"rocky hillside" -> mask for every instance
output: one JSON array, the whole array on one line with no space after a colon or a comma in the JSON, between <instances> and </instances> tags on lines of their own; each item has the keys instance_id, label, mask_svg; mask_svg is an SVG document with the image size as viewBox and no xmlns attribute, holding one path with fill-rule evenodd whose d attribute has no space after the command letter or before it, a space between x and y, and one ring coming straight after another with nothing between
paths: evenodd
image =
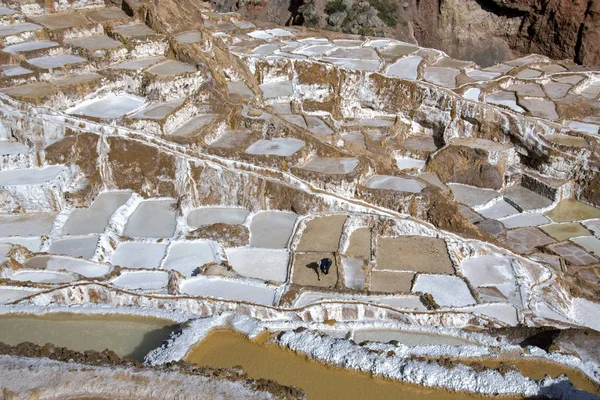
<instances>
[{"instance_id":1,"label":"rocky hillside","mask_svg":"<svg viewBox=\"0 0 600 400\"><path fill-rule=\"evenodd\" d=\"M236 11L251 19L280 24L309 26L356 34L391 37L442 50L453 57L474 61L483 66L487 66L525 54L538 53L557 59L568 59L584 65L598 65L600 61L599 40L600 0L421 0L377 0L365 1L343 0L210 0L217 11L224 12Z\"/></svg>"}]
</instances>

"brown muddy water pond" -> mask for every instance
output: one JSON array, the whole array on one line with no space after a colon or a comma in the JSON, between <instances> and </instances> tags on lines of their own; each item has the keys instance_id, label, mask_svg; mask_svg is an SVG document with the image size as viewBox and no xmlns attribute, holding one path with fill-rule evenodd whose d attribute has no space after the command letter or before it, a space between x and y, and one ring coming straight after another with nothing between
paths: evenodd
<instances>
[{"instance_id":1,"label":"brown muddy water pond","mask_svg":"<svg viewBox=\"0 0 600 400\"><path fill-rule=\"evenodd\" d=\"M264 344L266 337L254 341L247 338L242 334L231 330L215 330L209 334L186 355L185 360L199 365L223 368L239 366L253 379L263 378L272 380L283 385L292 385L304 390L309 400L328 399L433 399L439 400L484 399L488 397L462 393L455 393L437 389L430 389L415 385L372 376L366 373L329 366L275 345ZM498 398L509 399L518 398L508 396Z\"/></svg>"},{"instance_id":2,"label":"brown muddy water pond","mask_svg":"<svg viewBox=\"0 0 600 400\"><path fill-rule=\"evenodd\" d=\"M62 313L38 316L25 314L0 315L0 341L10 345L16 345L23 342L30 342L40 345L48 343L58 346L81 352L88 350L102 351L109 348L122 358L129 358L141 361L149 351L160 346L169 336L173 330L176 323L172 321L150 317L145 317L129 315L84 315Z\"/></svg>"}]
</instances>

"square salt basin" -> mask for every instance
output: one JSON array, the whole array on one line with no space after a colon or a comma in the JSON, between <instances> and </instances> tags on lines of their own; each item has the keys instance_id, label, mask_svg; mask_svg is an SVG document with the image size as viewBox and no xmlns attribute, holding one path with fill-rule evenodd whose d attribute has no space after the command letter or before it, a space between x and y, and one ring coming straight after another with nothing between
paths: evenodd
<instances>
[{"instance_id":1,"label":"square salt basin","mask_svg":"<svg viewBox=\"0 0 600 400\"><path fill-rule=\"evenodd\" d=\"M254 215L250 222L250 246L258 248L283 248L287 247L288 242L293 231L297 217L295 213L291 212L277 211L262 211Z\"/></svg>"},{"instance_id":2,"label":"square salt basin","mask_svg":"<svg viewBox=\"0 0 600 400\"><path fill-rule=\"evenodd\" d=\"M94 233L102 233L106 227L112 214L130 198L132 192L126 191L110 191L100 193L93 202L89 208L73 209L62 229L62 235L84 235Z\"/></svg>"},{"instance_id":3,"label":"square salt basin","mask_svg":"<svg viewBox=\"0 0 600 400\"><path fill-rule=\"evenodd\" d=\"M471 305L477 303L464 280L457 276L441 275L433 275L424 274L417 276L412 289L413 292L421 292L431 294L436 302L442 307L457 307Z\"/></svg>"},{"instance_id":4,"label":"square salt basin","mask_svg":"<svg viewBox=\"0 0 600 400\"><path fill-rule=\"evenodd\" d=\"M545 215L555 222L568 222L598 218L600 218L600 208L596 207L571 199L567 199L559 202L555 208L545 213Z\"/></svg>"},{"instance_id":5,"label":"square salt basin","mask_svg":"<svg viewBox=\"0 0 600 400\"><path fill-rule=\"evenodd\" d=\"M126 94L119 95L113 94L109 94L109 95L99 99L87 100L72 108L66 110L67 114L76 115L80 115L97 118L106 119L110 119L119 118L123 116L139 109L145 104L145 99L137 96Z\"/></svg>"},{"instance_id":6,"label":"square salt basin","mask_svg":"<svg viewBox=\"0 0 600 400\"><path fill-rule=\"evenodd\" d=\"M114 286L128 290L150 290L155 291L165 289L168 284L168 273L163 271L122 271L120 275L111 282Z\"/></svg>"},{"instance_id":7,"label":"square salt basin","mask_svg":"<svg viewBox=\"0 0 600 400\"><path fill-rule=\"evenodd\" d=\"M119 244L111 258L111 264L134 269L158 269L165 254L168 244L164 243L127 242Z\"/></svg>"},{"instance_id":8,"label":"square salt basin","mask_svg":"<svg viewBox=\"0 0 600 400\"><path fill-rule=\"evenodd\" d=\"M422 191L426 186L424 183L411 179L392 176L374 175L366 182L365 186L372 189L394 190L399 192L418 193Z\"/></svg>"},{"instance_id":9,"label":"square salt basin","mask_svg":"<svg viewBox=\"0 0 600 400\"><path fill-rule=\"evenodd\" d=\"M226 250L227 257L233 270L243 276L260 279L267 281L285 282L287 276L287 272L289 259L289 252L284 249L267 249L249 248L234 248Z\"/></svg>"},{"instance_id":10,"label":"square salt basin","mask_svg":"<svg viewBox=\"0 0 600 400\"><path fill-rule=\"evenodd\" d=\"M156 103L148 105L147 107L139 111L130 117L136 119L147 119L160 120L164 118L176 109L183 104L184 100L176 100L176 101Z\"/></svg>"},{"instance_id":11,"label":"square salt basin","mask_svg":"<svg viewBox=\"0 0 600 400\"><path fill-rule=\"evenodd\" d=\"M471 207L475 207L484 205L496 198L500 196L499 192L495 190L476 187L462 184L450 183L448 185L452 191L455 201Z\"/></svg>"},{"instance_id":12,"label":"square salt basin","mask_svg":"<svg viewBox=\"0 0 600 400\"><path fill-rule=\"evenodd\" d=\"M299 168L309 171L334 175L342 175L351 173L359 165L359 160L355 158L323 158L315 156Z\"/></svg>"},{"instance_id":13,"label":"square salt basin","mask_svg":"<svg viewBox=\"0 0 600 400\"><path fill-rule=\"evenodd\" d=\"M219 246L216 242L208 241L200 241L196 242L181 242L173 243L170 248L167 256L162 266L162 269L169 270L174 270L179 272L186 277L191 277L196 269L206 264L220 261L220 257L218 256Z\"/></svg>"},{"instance_id":14,"label":"square salt basin","mask_svg":"<svg viewBox=\"0 0 600 400\"><path fill-rule=\"evenodd\" d=\"M275 138L277 139L265 140L267 139L260 140L246 149L246 154L257 155L271 155L287 157L293 155L303 147L305 146L305 142L301 140L293 138Z\"/></svg>"},{"instance_id":15,"label":"square salt basin","mask_svg":"<svg viewBox=\"0 0 600 400\"><path fill-rule=\"evenodd\" d=\"M193 296L209 297L239 302L246 302L269 306L273 305L275 298L275 289L269 286L251 283L243 281L217 277L210 277L201 276L189 279L182 282L180 288L181 293Z\"/></svg>"},{"instance_id":16,"label":"square salt basin","mask_svg":"<svg viewBox=\"0 0 600 400\"><path fill-rule=\"evenodd\" d=\"M163 238L172 237L175 232L176 226L176 219L177 213L175 209L175 200L148 200L140 203L128 220L123 233L125 236L136 237L154 237Z\"/></svg>"},{"instance_id":17,"label":"square salt basin","mask_svg":"<svg viewBox=\"0 0 600 400\"><path fill-rule=\"evenodd\" d=\"M190 229L194 230L204 226L208 226L219 223L231 225L242 225L249 213L248 209L239 208L217 207L207 207L205 208L198 208L190 211L187 216L187 224Z\"/></svg>"},{"instance_id":18,"label":"square salt basin","mask_svg":"<svg viewBox=\"0 0 600 400\"><path fill-rule=\"evenodd\" d=\"M576 237L571 239L571 241L577 244L582 247L587 251L593 254L598 257L600 254L600 239L593 236L584 236L580 237Z\"/></svg>"},{"instance_id":19,"label":"square salt basin","mask_svg":"<svg viewBox=\"0 0 600 400\"><path fill-rule=\"evenodd\" d=\"M293 94L293 88L292 81L276 81L274 82L263 83L260 88L265 98L269 98L288 97Z\"/></svg>"},{"instance_id":20,"label":"square salt basin","mask_svg":"<svg viewBox=\"0 0 600 400\"><path fill-rule=\"evenodd\" d=\"M51 69L63 67L67 65L80 63L87 62L86 58L81 57L68 54L58 54L60 55L38 57L36 58L28 59L27 62L28 63L42 69Z\"/></svg>"},{"instance_id":21,"label":"square salt basin","mask_svg":"<svg viewBox=\"0 0 600 400\"><path fill-rule=\"evenodd\" d=\"M490 206L482 209L477 210L478 213L487 218L493 219L497 219L518 214L520 214L518 210L504 200L501 200L496 202Z\"/></svg>"},{"instance_id":22,"label":"square salt basin","mask_svg":"<svg viewBox=\"0 0 600 400\"><path fill-rule=\"evenodd\" d=\"M48 251L50 253L75 257L81 257L87 259L91 259L95 252L99 237L98 235L89 235L91 236L75 237L66 237L54 239L52 241Z\"/></svg>"}]
</instances>

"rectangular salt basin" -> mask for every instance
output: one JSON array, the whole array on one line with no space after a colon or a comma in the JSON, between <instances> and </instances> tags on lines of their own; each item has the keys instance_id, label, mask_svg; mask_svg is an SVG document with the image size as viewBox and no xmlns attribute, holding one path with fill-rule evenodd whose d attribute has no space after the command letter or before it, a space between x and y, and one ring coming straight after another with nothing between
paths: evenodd
<instances>
[{"instance_id":1,"label":"rectangular salt basin","mask_svg":"<svg viewBox=\"0 0 600 400\"><path fill-rule=\"evenodd\" d=\"M21 33L34 31L38 31L43 28L39 25L31 23L21 23L19 24L13 24L0 26L0 37L4 37Z\"/></svg>"},{"instance_id":2,"label":"rectangular salt basin","mask_svg":"<svg viewBox=\"0 0 600 400\"><path fill-rule=\"evenodd\" d=\"M83 235L93 233L102 233L108 224L109 220L113 213L127 201L132 193L128 191L112 191L110 192L104 192L99 194L88 209L76 209L72 210L62 230L62 235Z\"/></svg>"},{"instance_id":3,"label":"rectangular salt basin","mask_svg":"<svg viewBox=\"0 0 600 400\"><path fill-rule=\"evenodd\" d=\"M401 192L418 193L422 191L426 186L425 184L412 179L391 176L373 175L366 183L366 187L373 189L379 189L399 191Z\"/></svg>"},{"instance_id":4,"label":"rectangular salt basin","mask_svg":"<svg viewBox=\"0 0 600 400\"><path fill-rule=\"evenodd\" d=\"M518 214L520 214L518 210L504 200L501 200L496 202L490 206L482 209L478 209L477 212L483 216L487 218L493 219L497 219Z\"/></svg>"},{"instance_id":5,"label":"rectangular salt basin","mask_svg":"<svg viewBox=\"0 0 600 400\"><path fill-rule=\"evenodd\" d=\"M141 58L131 61L121 63L109 68L113 69L136 70L143 69L158 62L163 60L165 58L162 56L155 56L151 57Z\"/></svg>"},{"instance_id":6,"label":"rectangular salt basin","mask_svg":"<svg viewBox=\"0 0 600 400\"><path fill-rule=\"evenodd\" d=\"M40 269L45 269L55 271L65 270L69 272L77 273L88 278L93 278L103 276L110 272L111 268L110 266L103 264L95 263L83 260L60 256L50 255L41 255L32 257L24 265L29 268Z\"/></svg>"},{"instance_id":7,"label":"rectangular salt basin","mask_svg":"<svg viewBox=\"0 0 600 400\"><path fill-rule=\"evenodd\" d=\"M419 296L415 295L355 295L329 292L329 293L306 291L300 294L294 303L294 308L298 308L305 307L312 304L316 304L326 302L353 302L351 303L359 302L365 304L380 304L397 309L403 309L423 311L427 310L425 306L421 303Z\"/></svg>"},{"instance_id":8,"label":"rectangular salt basin","mask_svg":"<svg viewBox=\"0 0 600 400\"><path fill-rule=\"evenodd\" d=\"M89 235L91 236L75 237L66 237L54 239L52 241L48 251L50 253L70 256L75 257L81 257L87 259L91 259L95 252L99 237L98 235Z\"/></svg>"},{"instance_id":9,"label":"rectangular salt basin","mask_svg":"<svg viewBox=\"0 0 600 400\"><path fill-rule=\"evenodd\" d=\"M260 285L242 281L216 277L209 277L199 276L185 281L181 284L180 291L191 296L197 296L217 298L231 301L246 302L269 306L273 305L275 298L275 290L265 285Z\"/></svg>"},{"instance_id":10,"label":"rectangular salt basin","mask_svg":"<svg viewBox=\"0 0 600 400\"><path fill-rule=\"evenodd\" d=\"M218 255L219 246L216 242L208 241L201 241L197 242L183 242L173 243L168 250L168 254L162 266L162 269L169 270L174 270L179 272L186 277L191 277L198 268L206 264L219 262L220 258Z\"/></svg>"},{"instance_id":11,"label":"rectangular salt basin","mask_svg":"<svg viewBox=\"0 0 600 400\"><path fill-rule=\"evenodd\" d=\"M128 220L124 230L124 235L132 237L172 237L175 232L176 226L176 219L177 213L174 208L176 203L174 200L148 200L140 203Z\"/></svg>"},{"instance_id":12,"label":"rectangular salt basin","mask_svg":"<svg viewBox=\"0 0 600 400\"><path fill-rule=\"evenodd\" d=\"M193 118L169 134L176 136L187 136L194 133L199 130L208 125L215 120L216 116L217 115L212 114L200 115Z\"/></svg>"},{"instance_id":13,"label":"rectangular salt basin","mask_svg":"<svg viewBox=\"0 0 600 400\"><path fill-rule=\"evenodd\" d=\"M114 265L118 265L123 267L139 269L156 269L160 267L161 262L165 255L166 249L168 245L167 243L156 243L134 242L125 242L119 244L111 258L111 263Z\"/></svg>"},{"instance_id":14,"label":"rectangular salt basin","mask_svg":"<svg viewBox=\"0 0 600 400\"><path fill-rule=\"evenodd\" d=\"M400 59L393 64L389 66L387 70L386 75L393 77L398 77L398 78L415 80L418 76L418 67L422 60L422 58L418 56L408 56Z\"/></svg>"},{"instance_id":15,"label":"rectangular salt basin","mask_svg":"<svg viewBox=\"0 0 600 400\"><path fill-rule=\"evenodd\" d=\"M0 155L6 155L25 154L29 153L29 147L25 145L18 142L10 141L6 140L2 140L0 143Z\"/></svg>"},{"instance_id":16,"label":"rectangular salt basin","mask_svg":"<svg viewBox=\"0 0 600 400\"><path fill-rule=\"evenodd\" d=\"M59 284L68 283L74 281L75 279L73 275L66 272L57 271L53 271L26 269L22 269L15 272L10 278L12 281L27 282L43 283L52 284Z\"/></svg>"},{"instance_id":17,"label":"rectangular salt basin","mask_svg":"<svg viewBox=\"0 0 600 400\"><path fill-rule=\"evenodd\" d=\"M365 269L364 271L365 264L364 260L360 258L345 257L341 257L342 264L344 271L344 284L347 288L361 290L365 289Z\"/></svg>"},{"instance_id":18,"label":"rectangular salt basin","mask_svg":"<svg viewBox=\"0 0 600 400\"><path fill-rule=\"evenodd\" d=\"M272 281L285 282L287 275L289 256L288 250L263 249L250 248L234 248L226 250L226 255L231 266L238 274L248 277L261 279L267 281Z\"/></svg>"},{"instance_id":19,"label":"rectangular salt basin","mask_svg":"<svg viewBox=\"0 0 600 400\"><path fill-rule=\"evenodd\" d=\"M291 212L271 211L263 211L254 215L250 223L250 246L258 248L286 248L294 227L297 215Z\"/></svg>"},{"instance_id":20,"label":"rectangular salt basin","mask_svg":"<svg viewBox=\"0 0 600 400\"><path fill-rule=\"evenodd\" d=\"M90 100L84 102L66 111L68 114L77 115L82 115L91 117L109 119L118 118L130 113L141 108L145 103L145 99L137 96L126 94L117 95L112 93L102 98Z\"/></svg>"},{"instance_id":21,"label":"rectangular salt basin","mask_svg":"<svg viewBox=\"0 0 600 400\"><path fill-rule=\"evenodd\" d=\"M412 169L416 169L420 170L424 168L426 163L424 160L415 159L406 157L399 157L397 158L396 159L396 163L397 167L401 170Z\"/></svg>"},{"instance_id":22,"label":"rectangular salt basin","mask_svg":"<svg viewBox=\"0 0 600 400\"><path fill-rule=\"evenodd\" d=\"M288 97L293 94L293 88L292 81L277 81L273 82L264 83L259 87L262 91L265 98L269 98Z\"/></svg>"},{"instance_id":23,"label":"rectangular salt basin","mask_svg":"<svg viewBox=\"0 0 600 400\"><path fill-rule=\"evenodd\" d=\"M141 290L161 290L166 288L168 284L168 273L164 271L122 271L118 277L112 280L112 284L117 287L128 290L140 289Z\"/></svg>"},{"instance_id":24,"label":"rectangular salt basin","mask_svg":"<svg viewBox=\"0 0 600 400\"><path fill-rule=\"evenodd\" d=\"M421 292L431 294L436 302L442 307L456 307L477 304L464 280L455 276L441 275L422 274L418 275L413 285L412 292Z\"/></svg>"},{"instance_id":25,"label":"rectangular salt basin","mask_svg":"<svg viewBox=\"0 0 600 400\"><path fill-rule=\"evenodd\" d=\"M35 252L40 251L42 243L42 236L33 236L25 237L13 236L6 238L0 238L0 243L5 244L10 244L19 245L24 247L30 251Z\"/></svg>"},{"instance_id":26,"label":"rectangular salt basin","mask_svg":"<svg viewBox=\"0 0 600 400\"><path fill-rule=\"evenodd\" d=\"M393 340L406 346L435 345L460 346L468 345L474 343L464 339L447 335L440 335L423 332L405 332L397 330L385 329L361 329L353 331L353 339L356 343L360 343L364 341L380 342L387 343Z\"/></svg>"},{"instance_id":27,"label":"rectangular salt basin","mask_svg":"<svg viewBox=\"0 0 600 400\"><path fill-rule=\"evenodd\" d=\"M4 286L0 288L0 304L7 304L18 300L27 297L34 295L40 292L43 289L38 289L22 287L12 287Z\"/></svg>"},{"instance_id":28,"label":"rectangular salt basin","mask_svg":"<svg viewBox=\"0 0 600 400\"><path fill-rule=\"evenodd\" d=\"M27 60L28 63L43 69L50 69L62 67L66 66L66 65L79 63L88 61L87 59L82 57L66 54L58 54L60 55L38 57Z\"/></svg>"},{"instance_id":29,"label":"rectangular salt basin","mask_svg":"<svg viewBox=\"0 0 600 400\"><path fill-rule=\"evenodd\" d=\"M350 173L358 166L359 160L355 158L323 158L315 156L302 166L301 168L305 170L327 174L337 174L341 175Z\"/></svg>"},{"instance_id":30,"label":"rectangular salt basin","mask_svg":"<svg viewBox=\"0 0 600 400\"><path fill-rule=\"evenodd\" d=\"M61 166L48 166L50 167L9 170L0 171L0 186L12 186L35 185L41 185L56 179L65 168Z\"/></svg>"},{"instance_id":31,"label":"rectangular salt basin","mask_svg":"<svg viewBox=\"0 0 600 400\"><path fill-rule=\"evenodd\" d=\"M303 147L305 146L305 142L301 140L293 138L277 138L270 140L260 140L246 149L246 154L257 155L266 155L289 156L293 155Z\"/></svg>"},{"instance_id":32,"label":"rectangular salt basin","mask_svg":"<svg viewBox=\"0 0 600 400\"><path fill-rule=\"evenodd\" d=\"M24 52L43 49L55 47L59 46L58 42L47 40L41 40L37 41L33 41L20 43L5 47L2 51L12 53Z\"/></svg>"},{"instance_id":33,"label":"rectangular salt basin","mask_svg":"<svg viewBox=\"0 0 600 400\"><path fill-rule=\"evenodd\" d=\"M17 236L45 236L49 234L52 228L57 213L30 213L28 214L4 214L0 215L0 237Z\"/></svg>"},{"instance_id":34,"label":"rectangular salt basin","mask_svg":"<svg viewBox=\"0 0 600 400\"><path fill-rule=\"evenodd\" d=\"M245 209L239 208L215 207L208 207L206 208L198 208L190 211L187 216L187 223L189 228L193 230L203 226L208 226L219 223L234 225L239 225L243 224L249 212Z\"/></svg>"}]
</instances>

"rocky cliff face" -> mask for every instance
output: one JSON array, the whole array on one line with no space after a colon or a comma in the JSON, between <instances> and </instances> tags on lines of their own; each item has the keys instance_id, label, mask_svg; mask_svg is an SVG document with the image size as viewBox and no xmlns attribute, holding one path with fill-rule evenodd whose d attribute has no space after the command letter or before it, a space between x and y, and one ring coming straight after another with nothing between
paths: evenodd
<instances>
[{"instance_id":1,"label":"rocky cliff face","mask_svg":"<svg viewBox=\"0 0 600 400\"><path fill-rule=\"evenodd\" d=\"M600 0L411 0L407 1L385 0L355 2L351 1L325 0L259 1L210 0L217 10L223 12L236 11L252 19L288 25L303 25L352 33L391 37L439 49L456 58L475 61L482 66L487 66L525 54L536 53L546 55L554 59L568 59L584 65L599 65L600 59Z\"/></svg>"}]
</instances>

